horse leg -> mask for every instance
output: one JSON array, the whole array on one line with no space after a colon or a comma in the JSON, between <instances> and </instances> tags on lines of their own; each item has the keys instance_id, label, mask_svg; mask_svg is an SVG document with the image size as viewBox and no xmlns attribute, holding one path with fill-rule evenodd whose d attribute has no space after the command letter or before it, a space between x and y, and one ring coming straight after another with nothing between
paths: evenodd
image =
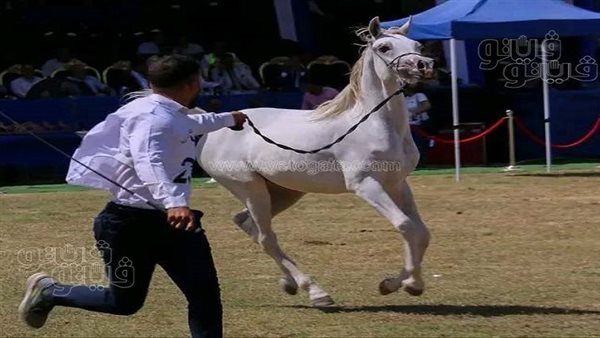
<instances>
[{"instance_id":1,"label":"horse leg","mask_svg":"<svg viewBox=\"0 0 600 338\"><path fill-rule=\"evenodd\" d=\"M246 205L246 210L237 214L234 218L246 232L250 234L253 238L263 249L268 255L272 257L288 279L290 290L293 289L294 283L308 292L313 306L326 306L334 304L330 296L315 282L308 276L298 269L296 265L283 251L278 244L277 237L271 226L272 219L274 210L282 209L283 204L277 208L272 208L272 199L266 181L260 177L250 182L243 183L243 189L231 187L231 191Z\"/></svg>"},{"instance_id":2,"label":"horse leg","mask_svg":"<svg viewBox=\"0 0 600 338\"><path fill-rule=\"evenodd\" d=\"M398 277L385 279L380 284L379 289L381 294L385 295L395 291L402 287L407 292L412 295L421 295L424 289L424 283L421 274L421 266L424 255L429 243L430 235L429 231L420 216L410 187L406 181L402 181L399 185L394 186L390 191L390 195L395 203L411 220L411 226L400 228L399 230L403 235L405 243L405 266Z\"/></svg>"},{"instance_id":3,"label":"horse leg","mask_svg":"<svg viewBox=\"0 0 600 338\"><path fill-rule=\"evenodd\" d=\"M273 217L287 209L297 202L305 193L303 192L292 190L267 182L267 186L271 197L271 209ZM234 223L236 224L257 242L257 238L258 230L251 217L247 209L244 209L234 217ZM283 291L291 295L296 295L298 290L298 285L291 274L285 274L283 278L280 281Z\"/></svg>"},{"instance_id":4,"label":"horse leg","mask_svg":"<svg viewBox=\"0 0 600 338\"><path fill-rule=\"evenodd\" d=\"M424 286L420 273L420 264L422 259L428 236L426 229L420 223L409 217L405 211L401 209L395 201L392 194L387 191L378 180L372 177L367 177L360 182L355 190L356 194L365 200L371 205L383 216L390 221L395 228L403 235L405 242L405 259L406 263L403 271L403 275L396 279L384 280L380 285L380 293L387 294L397 290L403 286L407 292L413 295L419 295L423 292Z\"/></svg>"}]
</instances>

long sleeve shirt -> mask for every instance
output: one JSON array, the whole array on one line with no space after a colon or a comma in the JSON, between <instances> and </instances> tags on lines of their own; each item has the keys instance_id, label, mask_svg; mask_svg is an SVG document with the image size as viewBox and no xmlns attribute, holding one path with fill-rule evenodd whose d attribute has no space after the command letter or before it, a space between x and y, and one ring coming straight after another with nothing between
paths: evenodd
<instances>
[{"instance_id":1,"label":"long sleeve shirt","mask_svg":"<svg viewBox=\"0 0 600 338\"><path fill-rule=\"evenodd\" d=\"M112 194L112 201L119 204L147 209L151 208L143 199L168 208L188 206L191 192L191 178L193 165L196 159L198 141L201 135L236 124L231 113L216 114L210 113L187 115L192 111L172 100L157 94L138 99L124 106L86 134L81 145L74 154L74 158L100 172L138 195L133 195L113 184L72 160L67 177L68 183L109 190Z\"/></svg>"}]
</instances>

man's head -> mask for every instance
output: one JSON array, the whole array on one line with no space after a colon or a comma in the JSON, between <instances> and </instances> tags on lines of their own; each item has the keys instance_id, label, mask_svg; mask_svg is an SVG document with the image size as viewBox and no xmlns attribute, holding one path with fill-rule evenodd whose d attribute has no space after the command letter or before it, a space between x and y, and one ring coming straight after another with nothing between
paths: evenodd
<instances>
[{"instance_id":1,"label":"man's head","mask_svg":"<svg viewBox=\"0 0 600 338\"><path fill-rule=\"evenodd\" d=\"M154 91L165 95L183 104L188 105L192 104L201 91L200 76L200 68L197 62L192 58L188 56L178 55L170 55L159 58L154 62L149 65L148 74L148 79Z\"/></svg>"},{"instance_id":2,"label":"man's head","mask_svg":"<svg viewBox=\"0 0 600 338\"><path fill-rule=\"evenodd\" d=\"M87 75L86 68L86 64L81 61L74 59L67 63L65 67L69 72L70 76L74 77L75 78L83 80Z\"/></svg>"}]
</instances>

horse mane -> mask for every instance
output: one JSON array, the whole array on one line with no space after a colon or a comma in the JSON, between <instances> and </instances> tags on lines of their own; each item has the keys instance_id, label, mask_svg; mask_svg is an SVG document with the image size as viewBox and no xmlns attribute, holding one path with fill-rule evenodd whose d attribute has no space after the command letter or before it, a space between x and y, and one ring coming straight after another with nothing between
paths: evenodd
<instances>
[{"instance_id":1,"label":"horse mane","mask_svg":"<svg viewBox=\"0 0 600 338\"><path fill-rule=\"evenodd\" d=\"M367 45L371 44L375 39L370 33L368 27L363 27L356 30L355 33L362 41L368 43L364 45L359 45L363 49L360 57L354 65L351 70L349 83L334 99L327 101L318 106L313 112L319 120L338 116L344 112L350 109L360 100L361 86L361 79L363 75L363 69L366 50ZM387 29L381 29L381 33L384 35L405 35L401 33L401 28L396 27L392 27Z\"/></svg>"},{"instance_id":2,"label":"horse mane","mask_svg":"<svg viewBox=\"0 0 600 338\"><path fill-rule=\"evenodd\" d=\"M328 118L337 116L353 107L360 98L361 86L361 79L363 74L364 52L353 66L350 75L350 79L349 83L334 99L324 102L315 109L314 113L320 119Z\"/></svg>"}]
</instances>

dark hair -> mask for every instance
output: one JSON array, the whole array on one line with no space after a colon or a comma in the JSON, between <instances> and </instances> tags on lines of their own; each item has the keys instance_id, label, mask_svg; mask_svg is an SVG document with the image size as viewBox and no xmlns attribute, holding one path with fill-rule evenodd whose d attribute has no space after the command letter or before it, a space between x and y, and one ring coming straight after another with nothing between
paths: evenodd
<instances>
[{"instance_id":1,"label":"dark hair","mask_svg":"<svg viewBox=\"0 0 600 338\"><path fill-rule=\"evenodd\" d=\"M153 86L159 88L173 88L195 80L198 81L199 77L200 67L196 60L188 56L180 55L170 55L168 56L164 56L149 65L148 74L148 79Z\"/></svg>"}]
</instances>

